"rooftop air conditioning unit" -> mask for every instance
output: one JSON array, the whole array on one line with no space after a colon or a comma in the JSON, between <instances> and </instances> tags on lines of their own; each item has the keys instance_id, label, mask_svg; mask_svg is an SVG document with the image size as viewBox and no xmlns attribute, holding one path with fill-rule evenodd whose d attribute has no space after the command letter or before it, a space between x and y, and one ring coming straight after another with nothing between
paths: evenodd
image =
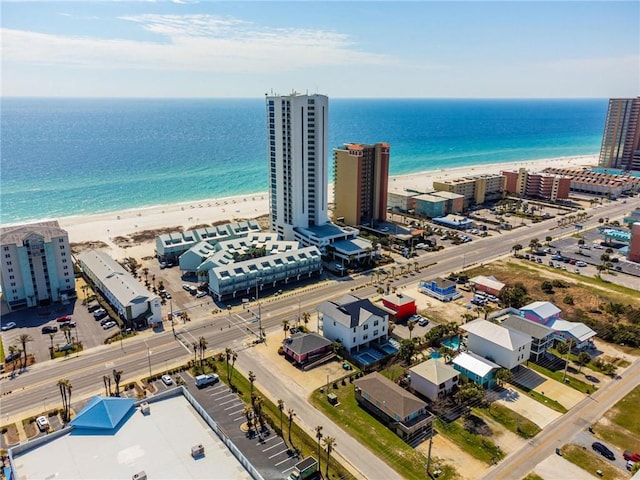
<instances>
[{"instance_id":1,"label":"rooftop air conditioning unit","mask_svg":"<svg viewBox=\"0 0 640 480\"><path fill-rule=\"evenodd\" d=\"M150 406L148 402L143 402L141 405L141 412L145 415L151 414L150 413Z\"/></svg>"},{"instance_id":2,"label":"rooftop air conditioning unit","mask_svg":"<svg viewBox=\"0 0 640 480\"><path fill-rule=\"evenodd\" d=\"M145 471L141 471L133 475L132 480L147 480L147 475Z\"/></svg>"},{"instance_id":3,"label":"rooftop air conditioning unit","mask_svg":"<svg viewBox=\"0 0 640 480\"><path fill-rule=\"evenodd\" d=\"M202 443L191 448L191 456L194 458L199 457L204 455L204 445L203 447Z\"/></svg>"}]
</instances>

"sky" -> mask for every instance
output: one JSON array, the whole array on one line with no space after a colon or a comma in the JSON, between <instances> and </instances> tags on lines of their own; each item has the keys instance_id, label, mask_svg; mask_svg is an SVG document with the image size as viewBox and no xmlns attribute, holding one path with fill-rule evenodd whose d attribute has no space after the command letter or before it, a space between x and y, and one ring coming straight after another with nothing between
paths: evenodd
<instances>
[{"instance_id":1,"label":"sky","mask_svg":"<svg viewBox=\"0 0 640 480\"><path fill-rule=\"evenodd\" d=\"M630 1L431 1L305 1L287 2L265 1L45 1L41 2L1 0L1 96L76 97L255 97L265 93L286 94L292 91L318 93L340 98L590 98L629 97L640 95L640 2Z\"/></svg>"}]
</instances>

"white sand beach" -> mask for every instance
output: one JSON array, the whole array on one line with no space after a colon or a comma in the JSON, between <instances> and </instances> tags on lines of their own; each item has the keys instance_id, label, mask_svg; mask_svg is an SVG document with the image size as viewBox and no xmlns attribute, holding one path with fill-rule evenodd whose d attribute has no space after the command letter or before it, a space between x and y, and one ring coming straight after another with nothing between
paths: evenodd
<instances>
[{"instance_id":1,"label":"white sand beach","mask_svg":"<svg viewBox=\"0 0 640 480\"><path fill-rule=\"evenodd\" d=\"M268 194L264 192L248 195L135 209L84 216L64 217L59 219L60 226L68 231L70 243L94 242L98 241L106 243L111 254L118 258L128 255L136 256L153 255L153 251L149 251L148 242L143 253L136 248L126 250L117 246L113 239L148 230L167 229L174 231L180 228L185 230L197 225L256 218L268 214ZM447 180L465 176L489 173L498 173L504 170L512 170L524 167L532 171L539 171L547 167L562 167L579 168L597 165L597 154L586 156L564 157L533 161L500 163L459 168L437 170L399 176L390 177L389 191L401 191L407 188L430 189L434 181ZM333 198L333 187L329 184L329 199Z\"/></svg>"}]
</instances>

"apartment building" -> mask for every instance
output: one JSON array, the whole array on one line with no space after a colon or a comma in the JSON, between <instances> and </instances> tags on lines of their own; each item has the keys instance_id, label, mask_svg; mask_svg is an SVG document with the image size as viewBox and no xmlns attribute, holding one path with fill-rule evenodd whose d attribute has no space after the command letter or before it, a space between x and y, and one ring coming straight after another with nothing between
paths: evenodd
<instances>
[{"instance_id":1,"label":"apartment building","mask_svg":"<svg viewBox=\"0 0 640 480\"><path fill-rule=\"evenodd\" d=\"M433 188L437 191L442 191L455 193L464 197L464 207L465 209L472 205L480 205L490 201L496 201L502 198L503 194L503 184L504 180L501 174L483 174L443 181L433 181Z\"/></svg>"},{"instance_id":2,"label":"apartment building","mask_svg":"<svg viewBox=\"0 0 640 480\"><path fill-rule=\"evenodd\" d=\"M502 174L504 178L504 188L505 192L515 194L524 197L538 198L555 202L555 201L568 199L571 185L571 177L560 174L556 174L549 172L544 172L540 173L528 172L525 168L521 168L517 171L503 171Z\"/></svg>"},{"instance_id":3,"label":"apartment building","mask_svg":"<svg viewBox=\"0 0 640 480\"><path fill-rule=\"evenodd\" d=\"M22 308L49 304L75 296L75 281L70 247L67 232L59 226L58 221L47 221L37 223L0 228L0 235L2 252L1 273L1 281L3 297L11 311Z\"/></svg>"},{"instance_id":4,"label":"apartment building","mask_svg":"<svg viewBox=\"0 0 640 480\"><path fill-rule=\"evenodd\" d=\"M389 161L390 155L390 147L388 143L382 142L370 145L366 145L354 143L347 143L341 148L333 149L334 181L334 221L341 219L345 224L354 226L363 225L372 225L386 220Z\"/></svg>"},{"instance_id":5,"label":"apartment building","mask_svg":"<svg viewBox=\"0 0 640 480\"><path fill-rule=\"evenodd\" d=\"M640 97L634 98L611 98L609 102L605 123L599 159L599 166L605 168L616 168L624 170L640 170Z\"/></svg>"},{"instance_id":6,"label":"apartment building","mask_svg":"<svg viewBox=\"0 0 640 480\"><path fill-rule=\"evenodd\" d=\"M640 191L640 177L633 176L626 173L612 171L608 173L586 169L573 169L548 167L542 172L570 177L570 191L595 195L606 196L612 198L616 198L622 195Z\"/></svg>"}]
</instances>

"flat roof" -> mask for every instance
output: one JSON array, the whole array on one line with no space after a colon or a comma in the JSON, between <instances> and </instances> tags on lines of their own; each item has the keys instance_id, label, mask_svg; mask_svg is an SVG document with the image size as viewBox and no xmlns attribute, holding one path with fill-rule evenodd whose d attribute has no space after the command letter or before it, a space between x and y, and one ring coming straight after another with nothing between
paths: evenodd
<instances>
[{"instance_id":1,"label":"flat roof","mask_svg":"<svg viewBox=\"0 0 640 480\"><path fill-rule=\"evenodd\" d=\"M130 478L143 470L150 479L250 479L251 477L216 434L181 393L171 397L149 402L151 414L143 415L138 407L132 407L133 412L117 429L106 432L85 431L70 429L68 433L58 437L53 434L50 440L14 455L14 464L17 478L105 479ZM197 445L204 446L204 455L194 459L191 455L191 448Z\"/></svg>"}]
</instances>

